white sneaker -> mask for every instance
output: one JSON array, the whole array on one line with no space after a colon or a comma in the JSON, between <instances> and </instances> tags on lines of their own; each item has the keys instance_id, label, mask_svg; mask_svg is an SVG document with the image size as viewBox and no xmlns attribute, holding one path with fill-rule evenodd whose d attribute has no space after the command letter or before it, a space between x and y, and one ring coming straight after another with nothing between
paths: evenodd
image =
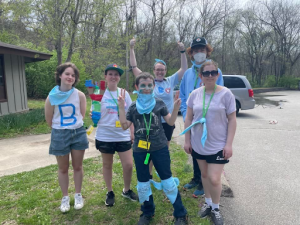
<instances>
[{"instance_id":1,"label":"white sneaker","mask_svg":"<svg viewBox=\"0 0 300 225\"><path fill-rule=\"evenodd\" d=\"M84 205L84 201L81 194L80 193L76 193L74 197L75 199L74 208L77 210L81 209L81 207L82 209Z\"/></svg>"},{"instance_id":2,"label":"white sneaker","mask_svg":"<svg viewBox=\"0 0 300 225\"><path fill-rule=\"evenodd\" d=\"M64 196L61 201L61 205L60 208L61 212L68 212L70 209L70 200L69 196Z\"/></svg>"}]
</instances>

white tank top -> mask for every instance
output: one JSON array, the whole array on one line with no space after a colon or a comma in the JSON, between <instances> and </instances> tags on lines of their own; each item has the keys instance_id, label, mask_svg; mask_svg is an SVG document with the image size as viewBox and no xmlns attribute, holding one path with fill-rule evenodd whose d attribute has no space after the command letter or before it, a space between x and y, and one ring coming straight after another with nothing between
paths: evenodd
<instances>
[{"instance_id":1,"label":"white tank top","mask_svg":"<svg viewBox=\"0 0 300 225\"><path fill-rule=\"evenodd\" d=\"M54 109L54 113L52 121L52 128L57 129L75 129L79 128L84 125L83 124L83 118L80 111L80 102L78 90L75 88L73 92L65 102L59 105L56 105Z\"/></svg>"}]
</instances>

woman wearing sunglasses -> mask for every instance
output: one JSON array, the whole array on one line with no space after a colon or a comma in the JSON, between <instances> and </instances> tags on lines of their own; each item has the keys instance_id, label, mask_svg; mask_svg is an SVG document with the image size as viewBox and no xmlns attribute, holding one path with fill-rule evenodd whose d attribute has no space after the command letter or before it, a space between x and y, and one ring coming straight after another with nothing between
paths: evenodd
<instances>
[{"instance_id":1,"label":"woman wearing sunglasses","mask_svg":"<svg viewBox=\"0 0 300 225\"><path fill-rule=\"evenodd\" d=\"M197 161L201 171L201 177L205 194L205 202L199 213L201 218L211 215L212 221L217 225L223 225L223 219L219 209L219 205L222 187L221 182L221 174L225 164L229 162L229 159L232 155L232 145L236 129L236 112L235 98L231 91L225 87L221 86L216 83L220 75L218 71L218 64L212 61L206 61L200 68L200 77L204 85L192 92L187 101L187 110L185 122L185 142L184 149L186 153L191 154Z\"/></svg>"},{"instance_id":2,"label":"woman wearing sunglasses","mask_svg":"<svg viewBox=\"0 0 300 225\"><path fill-rule=\"evenodd\" d=\"M180 99L182 100L180 108L181 113L183 117L183 120L185 120L187 107L186 103L188 98L192 91L200 87L203 83L200 77L198 76L201 65L207 61L209 61L208 56L209 58L213 50L211 46L204 37L197 37L193 39L193 40L189 48L187 48L187 54L191 57L192 67L187 70L184 75L180 85ZM193 197L198 198L196 197L204 195L203 186L201 180L201 172L199 169L197 161L193 156L193 173L194 171L193 177L190 182L184 185L184 189L191 189L195 187L197 188L193 193ZM222 73L220 69L218 69L219 75L216 84L223 86L224 82L223 81Z\"/></svg>"}]
</instances>

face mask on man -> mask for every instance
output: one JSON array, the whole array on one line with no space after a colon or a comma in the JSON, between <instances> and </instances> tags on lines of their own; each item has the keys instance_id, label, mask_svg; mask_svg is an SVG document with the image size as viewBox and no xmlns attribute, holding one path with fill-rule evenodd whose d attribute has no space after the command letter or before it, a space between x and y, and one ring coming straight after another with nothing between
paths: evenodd
<instances>
[{"instance_id":1,"label":"face mask on man","mask_svg":"<svg viewBox=\"0 0 300 225\"><path fill-rule=\"evenodd\" d=\"M202 62L206 60L206 55L207 54L203 53L199 52L201 53L197 53L193 56L195 60L195 61L199 63L200 62Z\"/></svg>"}]
</instances>

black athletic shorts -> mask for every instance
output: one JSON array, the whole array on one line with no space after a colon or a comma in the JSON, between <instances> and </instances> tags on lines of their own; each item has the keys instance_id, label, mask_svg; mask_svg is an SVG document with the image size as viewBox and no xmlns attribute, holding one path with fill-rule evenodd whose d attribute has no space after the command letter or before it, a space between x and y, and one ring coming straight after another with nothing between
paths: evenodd
<instances>
[{"instance_id":1,"label":"black athletic shorts","mask_svg":"<svg viewBox=\"0 0 300 225\"><path fill-rule=\"evenodd\" d=\"M131 149L131 141L112 142L105 142L97 140L95 140L96 149L98 149L101 153L114 154L116 153L114 152L123 152L127 151Z\"/></svg>"},{"instance_id":2,"label":"black athletic shorts","mask_svg":"<svg viewBox=\"0 0 300 225\"><path fill-rule=\"evenodd\" d=\"M192 151L192 157L193 157L200 160L204 160L208 163L217 164L225 164L229 162L229 160L225 160L223 156L223 150L219 151L217 154L211 155L203 155L199 154L193 150Z\"/></svg>"},{"instance_id":3,"label":"black athletic shorts","mask_svg":"<svg viewBox=\"0 0 300 225\"><path fill-rule=\"evenodd\" d=\"M170 141L172 137L173 132L175 128L175 125L171 126L166 123L162 123L163 128L168 141Z\"/></svg>"}]
</instances>

